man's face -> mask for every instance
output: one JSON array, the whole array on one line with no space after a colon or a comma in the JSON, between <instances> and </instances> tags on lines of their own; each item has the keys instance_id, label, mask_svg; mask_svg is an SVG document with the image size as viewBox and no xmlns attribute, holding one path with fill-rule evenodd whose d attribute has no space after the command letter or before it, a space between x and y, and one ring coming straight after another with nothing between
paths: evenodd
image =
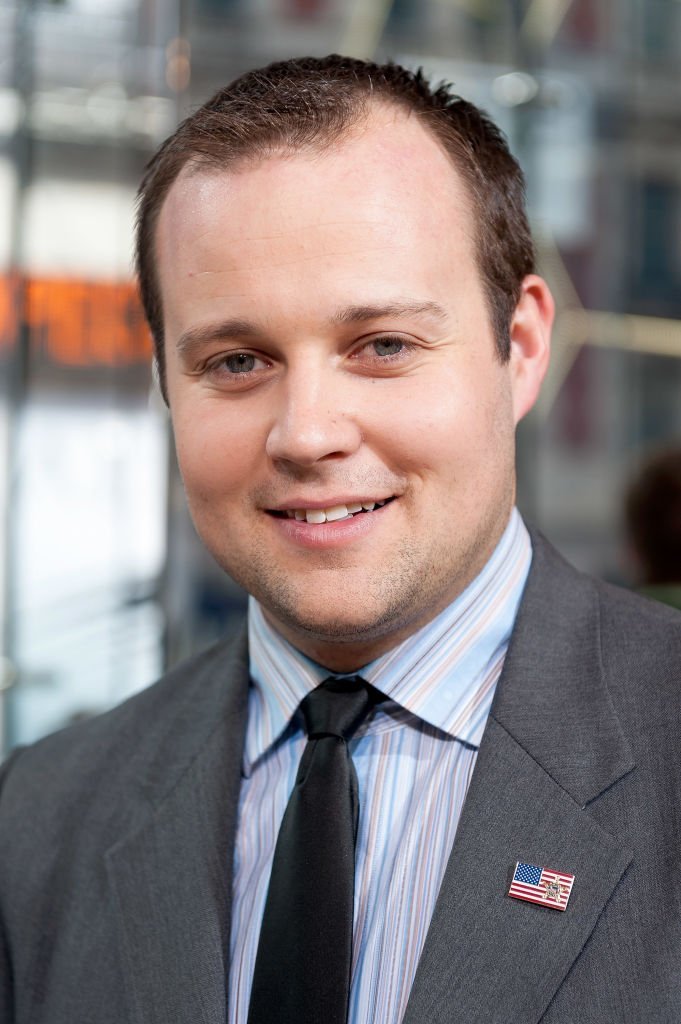
<instances>
[{"instance_id":1,"label":"man's face","mask_svg":"<svg viewBox=\"0 0 681 1024\"><path fill-rule=\"evenodd\" d=\"M183 174L172 187L159 219L157 250L164 315L168 394L180 466L194 522L204 542L222 567L260 601L274 625L298 647L332 669L351 670L380 654L434 616L460 593L486 562L506 525L514 498L514 426L535 396L516 345L510 364L500 365L474 253L472 209L463 184L440 147L413 118L378 107L366 125L323 154L277 155L234 172Z\"/></svg>"}]
</instances>

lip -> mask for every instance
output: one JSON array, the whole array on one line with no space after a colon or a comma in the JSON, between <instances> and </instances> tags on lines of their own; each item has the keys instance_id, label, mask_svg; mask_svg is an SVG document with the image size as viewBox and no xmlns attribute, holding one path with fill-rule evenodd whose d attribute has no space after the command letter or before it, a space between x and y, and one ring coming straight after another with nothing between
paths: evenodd
<instances>
[{"instance_id":1,"label":"lip","mask_svg":"<svg viewBox=\"0 0 681 1024\"><path fill-rule=\"evenodd\" d=\"M268 521L284 540L297 546L313 550L325 550L344 547L359 542L381 526L382 520L396 502L392 501L370 512L320 524L313 524L285 517L267 516ZM317 505L316 507L325 508L330 505ZM303 506L308 508L316 506Z\"/></svg>"},{"instance_id":2,"label":"lip","mask_svg":"<svg viewBox=\"0 0 681 1024\"><path fill-rule=\"evenodd\" d=\"M264 508L268 512L284 512L297 509L316 510L331 508L342 505L376 503L380 501L387 502L397 495L391 494L384 497L364 496L360 497L348 496L341 497L335 496L321 500L317 499L306 499L302 497L293 497L286 502Z\"/></svg>"}]
</instances>

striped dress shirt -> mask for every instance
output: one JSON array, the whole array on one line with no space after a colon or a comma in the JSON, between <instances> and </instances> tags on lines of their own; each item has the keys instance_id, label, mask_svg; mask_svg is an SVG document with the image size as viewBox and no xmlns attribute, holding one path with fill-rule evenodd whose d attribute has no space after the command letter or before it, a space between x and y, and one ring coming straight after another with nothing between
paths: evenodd
<instances>
[{"instance_id":1,"label":"striped dress shirt","mask_svg":"<svg viewBox=\"0 0 681 1024\"><path fill-rule=\"evenodd\" d=\"M402 1020L456 830L531 561L531 540L516 509L498 545L479 577L440 615L402 643L358 672L386 696L349 743L359 784L360 812L356 852L353 960L348 1024L398 1024ZM298 708L302 699L330 673L292 647L268 623L256 601L249 603L250 691L235 855L228 1024L246 1024L252 977L276 838L306 741Z\"/></svg>"}]
</instances>

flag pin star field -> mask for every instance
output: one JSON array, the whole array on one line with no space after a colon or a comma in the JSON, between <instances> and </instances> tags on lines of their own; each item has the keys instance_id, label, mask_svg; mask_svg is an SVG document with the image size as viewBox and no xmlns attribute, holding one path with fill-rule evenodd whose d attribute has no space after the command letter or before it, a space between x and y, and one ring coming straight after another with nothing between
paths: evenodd
<instances>
[{"instance_id":1,"label":"flag pin star field","mask_svg":"<svg viewBox=\"0 0 681 1024\"><path fill-rule=\"evenodd\" d=\"M514 898L562 911L566 909L575 879L574 875L523 862L517 862L515 868L508 895Z\"/></svg>"}]
</instances>

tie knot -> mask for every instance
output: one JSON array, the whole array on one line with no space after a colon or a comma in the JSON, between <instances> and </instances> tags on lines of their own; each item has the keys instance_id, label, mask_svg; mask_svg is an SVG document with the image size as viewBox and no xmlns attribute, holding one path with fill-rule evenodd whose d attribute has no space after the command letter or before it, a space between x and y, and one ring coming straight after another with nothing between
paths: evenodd
<instances>
[{"instance_id":1,"label":"tie knot","mask_svg":"<svg viewBox=\"0 0 681 1024\"><path fill-rule=\"evenodd\" d=\"M301 710L304 717L308 739L317 739L327 735L335 736L348 740L352 735L373 706L380 698L379 693L359 676L349 677L330 677L305 697L301 704Z\"/></svg>"}]
</instances>

